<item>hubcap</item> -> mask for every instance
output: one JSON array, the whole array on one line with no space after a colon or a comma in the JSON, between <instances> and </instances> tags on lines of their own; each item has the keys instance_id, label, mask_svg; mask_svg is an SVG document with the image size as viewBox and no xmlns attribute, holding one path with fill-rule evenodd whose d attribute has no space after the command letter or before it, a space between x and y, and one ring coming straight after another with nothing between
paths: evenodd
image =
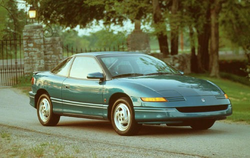
<instances>
[{"instance_id":1,"label":"hubcap","mask_svg":"<svg viewBox=\"0 0 250 158\"><path fill-rule=\"evenodd\" d=\"M45 98L44 98L40 101L39 108L39 113L40 119L44 122L48 121L50 114L50 105L49 101Z\"/></svg>"},{"instance_id":2,"label":"hubcap","mask_svg":"<svg viewBox=\"0 0 250 158\"><path fill-rule=\"evenodd\" d=\"M129 127L130 121L130 112L128 108L125 104L122 103L118 105L115 110L114 117L114 122L116 126L120 131L124 131Z\"/></svg>"}]
</instances>

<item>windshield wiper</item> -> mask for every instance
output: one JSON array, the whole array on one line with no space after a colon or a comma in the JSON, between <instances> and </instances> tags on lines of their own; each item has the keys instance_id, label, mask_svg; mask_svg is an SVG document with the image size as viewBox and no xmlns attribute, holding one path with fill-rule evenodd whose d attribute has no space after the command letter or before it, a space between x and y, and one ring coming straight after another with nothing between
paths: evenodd
<instances>
[{"instance_id":1,"label":"windshield wiper","mask_svg":"<svg viewBox=\"0 0 250 158\"><path fill-rule=\"evenodd\" d=\"M155 72L157 73L153 73L145 74L146 75L162 75L167 74L171 74L173 73L165 72Z\"/></svg>"},{"instance_id":2,"label":"windshield wiper","mask_svg":"<svg viewBox=\"0 0 250 158\"><path fill-rule=\"evenodd\" d=\"M130 73L128 74L122 74L114 76L112 77L114 78L127 77L131 77L140 76L144 76L144 74L136 73Z\"/></svg>"}]
</instances>

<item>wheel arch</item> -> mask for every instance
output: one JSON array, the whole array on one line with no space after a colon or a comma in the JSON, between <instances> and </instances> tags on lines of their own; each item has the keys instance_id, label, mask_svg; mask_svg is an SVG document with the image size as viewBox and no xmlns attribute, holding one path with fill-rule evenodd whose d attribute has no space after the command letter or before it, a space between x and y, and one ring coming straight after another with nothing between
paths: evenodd
<instances>
[{"instance_id":1,"label":"wheel arch","mask_svg":"<svg viewBox=\"0 0 250 158\"><path fill-rule=\"evenodd\" d=\"M111 96L109 100L108 111L108 119L111 120L111 113L112 107L116 100L122 97L124 97L128 98L131 104L132 104L132 100L131 99L127 94L123 93L119 93L121 92L117 93L116 93Z\"/></svg>"},{"instance_id":2,"label":"wheel arch","mask_svg":"<svg viewBox=\"0 0 250 158\"><path fill-rule=\"evenodd\" d=\"M35 99L35 108L37 108L37 104L39 97L43 94L47 94L50 98L50 96L46 90L44 89L40 89L36 92Z\"/></svg>"}]
</instances>

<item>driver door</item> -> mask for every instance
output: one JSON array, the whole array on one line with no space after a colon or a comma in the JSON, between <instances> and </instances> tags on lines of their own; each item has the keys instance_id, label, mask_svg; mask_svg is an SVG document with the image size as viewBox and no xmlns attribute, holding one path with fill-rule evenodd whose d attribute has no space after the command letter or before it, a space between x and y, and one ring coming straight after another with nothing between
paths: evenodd
<instances>
[{"instance_id":1,"label":"driver door","mask_svg":"<svg viewBox=\"0 0 250 158\"><path fill-rule=\"evenodd\" d=\"M63 83L62 92L62 96L64 107L64 113L67 114L67 113L73 115L71 114L82 115L91 117L93 116L98 117L102 117L103 113L104 108L105 110L105 105L103 105L103 84L98 80L100 79L87 79L87 75L90 73L99 72L103 73L101 68L97 61L92 57L80 56L75 57L69 76Z\"/></svg>"}]
</instances>

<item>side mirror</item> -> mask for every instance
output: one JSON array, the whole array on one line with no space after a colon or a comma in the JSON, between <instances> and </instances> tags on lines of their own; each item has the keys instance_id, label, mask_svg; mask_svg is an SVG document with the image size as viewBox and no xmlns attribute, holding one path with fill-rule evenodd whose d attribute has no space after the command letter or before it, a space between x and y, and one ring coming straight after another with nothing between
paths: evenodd
<instances>
[{"instance_id":1,"label":"side mirror","mask_svg":"<svg viewBox=\"0 0 250 158\"><path fill-rule=\"evenodd\" d=\"M184 72L183 71L179 71L180 74L183 75L184 75Z\"/></svg>"},{"instance_id":2,"label":"side mirror","mask_svg":"<svg viewBox=\"0 0 250 158\"><path fill-rule=\"evenodd\" d=\"M97 72L93 73L91 73L87 75L87 78L90 79L100 79L100 80L104 79L104 77L103 73Z\"/></svg>"}]
</instances>

